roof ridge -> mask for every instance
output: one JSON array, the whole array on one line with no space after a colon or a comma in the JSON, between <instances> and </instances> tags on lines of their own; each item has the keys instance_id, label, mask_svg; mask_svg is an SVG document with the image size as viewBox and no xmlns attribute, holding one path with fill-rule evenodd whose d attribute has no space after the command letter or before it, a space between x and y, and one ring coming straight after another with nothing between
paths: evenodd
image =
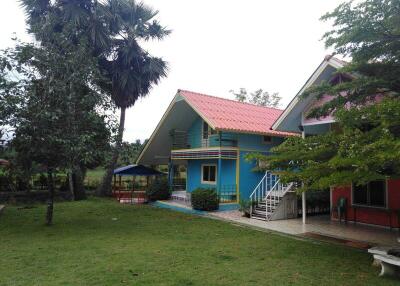
<instances>
[{"instance_id":1,"label":"roof ridge","mask_svg":"<svg viewBox=\"0 0 400 286\"><path fill-rule=\"evenodd\" d=\"M232 99L224 98L213 95L206 94L182 89L178 89L178 92L187 92L200 95L203 96L220 99L237 103L242 104L253 106L266 109L271 109L279 111L283 111L283 109L278 108L274 107L262 106L251 103L246 102L242 102Z\"/></svg>"}]
</instances>

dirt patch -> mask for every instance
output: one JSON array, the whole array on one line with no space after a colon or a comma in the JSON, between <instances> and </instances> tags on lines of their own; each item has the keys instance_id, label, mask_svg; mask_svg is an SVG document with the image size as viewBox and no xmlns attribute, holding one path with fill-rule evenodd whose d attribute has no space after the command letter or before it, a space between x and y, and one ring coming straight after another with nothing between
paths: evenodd
<instances>
[{"instance_id":1,"label":"dirt patch","mask_svg":"<svg viewBox=\"0 0 400 286\"><path fill-rule=\"evenodd\" d=\"M352 247L354 248L366 250L372 247L373 245L369 243L344 239L337 238L316 233L311 232L307 232L301 235L306 237L315 239L326 242L340 244Z\"/></svg>"}]
</instances>

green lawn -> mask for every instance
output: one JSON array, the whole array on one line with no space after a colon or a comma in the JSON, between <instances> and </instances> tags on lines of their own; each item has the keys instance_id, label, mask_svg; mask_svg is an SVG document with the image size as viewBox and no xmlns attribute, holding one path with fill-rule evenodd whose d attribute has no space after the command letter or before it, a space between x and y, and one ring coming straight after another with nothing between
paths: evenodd
<instances>
[{"instance_id":1,"label":"green lawn","mask_svg":"<svg viewBox=\"0 0 400 286\"><path fill-rule=\"evenodd\" d=\"M86 175L86 179L93 180L97 180L99 181L103 178L105 171L106 170L102 167L100 167L95 169L89 170L87 171Z\"/></svg>"},{"instance_id":2,"label":"green lawn","mask_svg":"<svg viewBox=\"0 0 400 286\"><path fill-rule=\"evenodd\" d=\"M118 205L115 201L100 199L91 199L87 201L60 203L55 205L55 225L51 227L43 226L44 206L28 209L19 209L15 207L8 207L0 218L0 285L185 285L363 285L398 285L395 280L377 278L378 269L371 266L371 257L367 253L344 247L296 239L275 234L261 232L223 222L145 206Z\"/></svg>"}]
</instances>

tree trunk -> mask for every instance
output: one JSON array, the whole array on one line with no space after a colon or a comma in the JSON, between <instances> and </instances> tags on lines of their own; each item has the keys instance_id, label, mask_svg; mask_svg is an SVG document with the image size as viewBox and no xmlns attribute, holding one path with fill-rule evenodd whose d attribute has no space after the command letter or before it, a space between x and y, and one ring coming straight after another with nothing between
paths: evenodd
<instances>
[{"instance_id":1,"label":"tree trunk","mask_svg":"<svg viewBox=\"0 0 400 286\"><path fill-rule=\"evenodd\" d=\"M76 166L73 169L72 177L73 179L74 201L82 200L86 199L86 195L84 185L84 174L85 172L81 166Z\"/></svg>"},{"instance_id":2,"label":"tree trunk","mask_svg":"<svg viewBox=\"0 0 400 286\"><path fill-rule=\"evenodd\" d=\"M50 226L51 224L52 226L53 219L53 215L54 195L54 190L53 171L50 169L48 169L48 185L49 195L47 204L46 221L46 225Z\"/></svg>"},{"instance_id":3,"label":"tree trunk","mask_svg":"<svg viewBox=\"0 0 400 286\"><path fill-rule=\"evenodd\" d=\"M75 196L74 183L73 175L73 171L72 169L68 171L68 178L69 188L72 198L72 200L75 200Z\"/></svg>"},{"instance_id":4,"label":"tree trunk","mask_svg":"<svg viewBox=\"0 0 400 286\"><path fill-rule=\"evenodd\" d=\"M121 110L119 127L116 142L113 152L112 157L107 167L107 169L105 175L104 175L102 183L97 191L97 195L102 196L111 196L112 192L111 191L111 187L113 174L113 170L115 169L121 149L124 129L125 119L125 115L126 107L122 107Z\"/></svg>"}]
</instances>

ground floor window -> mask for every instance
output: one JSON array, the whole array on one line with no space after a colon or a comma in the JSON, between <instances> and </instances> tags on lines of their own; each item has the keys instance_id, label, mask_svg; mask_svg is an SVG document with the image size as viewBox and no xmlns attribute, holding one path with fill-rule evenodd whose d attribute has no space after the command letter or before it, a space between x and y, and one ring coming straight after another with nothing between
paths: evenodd
<instances>
[{"instance_id":1,"label":"ground floor window","mask_svg":"<svg viewBox=\"0 0 400 286\"><path fill-rule=\"evenodd\" d=\"M203 165L202 166L202 183L211 184L215 184L216 182L217 172L217 168L215 164L205 164Z\"/></svg>"},{"instance_id":2,"label":"ground floor window","mask_svg":"<svg viewBox=\"0 0 400 286\"><path fill-rule=\"evenodd\" d=\"M386 198L387 194L386 181L384 180L378 180L376 181L372 181L367 184L363 185L359 185L353 184L352 188L353 194L353 205L362 205L374 207L386 207Z\"/></svg>"}]
</instances>

